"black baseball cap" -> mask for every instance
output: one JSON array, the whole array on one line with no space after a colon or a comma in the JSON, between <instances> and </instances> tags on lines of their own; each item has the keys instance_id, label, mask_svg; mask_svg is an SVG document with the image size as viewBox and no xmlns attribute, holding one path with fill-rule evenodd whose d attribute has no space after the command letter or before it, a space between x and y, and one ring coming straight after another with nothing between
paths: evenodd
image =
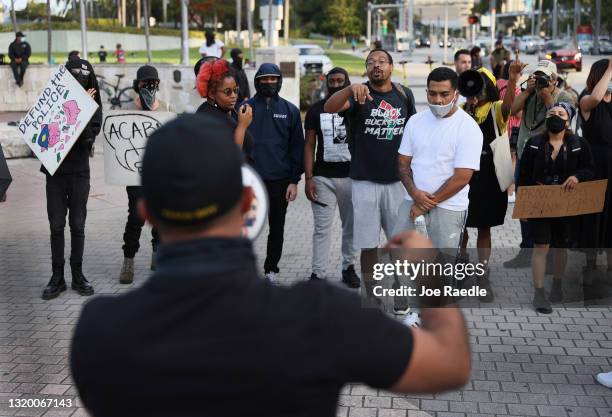
<instances>
[{"instance_id":1,"label":"black baseball cap","mask_svg":"<svg viewBox=\"0 0 612 417\"><path fill-rule=\"evenodd\" d=\"M158 72L155 67L148 65L143 65L145 66L141 66L137 71L136 81L153 80L159 80L159 77Z\"/></svg>"},{"instance_id":2,"label":"black baseball cap","mask_svg":"<svg viewBox=\"0 0 612 417\"><path fill-rule=\"evenodd\" d=\"M16 37L25 37L24 33L20 31L16 32Z\"/></svg>"},{"instance_id":3,"label":"black baseball cap","mask_svg":"<svg viewBox=\"0 0 612 417\"><path fill-rule=\"evenodd\" d=\"M162 126L152 134L147 143L142 165L142 179L143 197L152 216L166 224L177 226L185 226L204 225L221 216L236 206L241 198L243 189L241 168L243 159L241 151L233 140L233 127L230 121L204 114L187 114L182 115Z\"/></svg>"}]
</instances>

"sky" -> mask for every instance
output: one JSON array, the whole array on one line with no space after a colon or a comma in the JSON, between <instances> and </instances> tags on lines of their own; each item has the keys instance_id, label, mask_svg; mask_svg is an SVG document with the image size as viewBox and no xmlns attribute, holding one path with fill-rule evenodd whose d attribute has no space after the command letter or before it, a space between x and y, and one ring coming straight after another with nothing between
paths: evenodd
<instances>
[{"instance_id":1,"label":"sky","mask_svg":"<svg viewBox=\"0 0 612 417\"><path fill-rule=\"evenodd\" d=\"M63 9L65 2L64 0L51 0L52 15L56 13ZM15 0L15 8L17 11L25 9L27 4L27 0ZM9 14L11 1L9 0L0 0L0 4L4 5L5 17ZM34 0L34 2L39 3L46 3L46 0Z\"/></svg>"}]
</instances>

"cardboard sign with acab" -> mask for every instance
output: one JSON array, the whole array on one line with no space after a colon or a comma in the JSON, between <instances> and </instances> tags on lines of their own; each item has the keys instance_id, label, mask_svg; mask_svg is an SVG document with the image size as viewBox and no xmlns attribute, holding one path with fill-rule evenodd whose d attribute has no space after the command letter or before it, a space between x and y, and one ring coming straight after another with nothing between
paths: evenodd
<instances>
[{"instance_id":1,"label":"cardboard sign with acab","mask_svg":"<svg viewBox=\"0 0 612 417\"><path fill-rule=\"evenodd\" d=\"M89 96L85 90L62 64L57 69L40 95L33 106L19 123L19 129L25 141L50 174L55 173L98 108L98 104Z\"/></svg>"}]
</instances>

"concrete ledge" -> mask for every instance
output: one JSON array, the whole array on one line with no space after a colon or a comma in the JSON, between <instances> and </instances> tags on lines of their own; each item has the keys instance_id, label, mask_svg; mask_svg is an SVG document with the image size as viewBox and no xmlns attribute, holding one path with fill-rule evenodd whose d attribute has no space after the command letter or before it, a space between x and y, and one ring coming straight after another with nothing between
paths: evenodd
<instances>
[{"instance_id":1,"label":"concrete ledge","mask_svg":"<svg viewBox=\"0 0 612 417\"><path fill-rule=\"evenodd\" d=\"M5 123L0 123L0 142L4 156L8 159L13 158L28 157L31 153L30 149L24 141L21 134L16 126L10 126Z\"/></svg>"}]
</instances>

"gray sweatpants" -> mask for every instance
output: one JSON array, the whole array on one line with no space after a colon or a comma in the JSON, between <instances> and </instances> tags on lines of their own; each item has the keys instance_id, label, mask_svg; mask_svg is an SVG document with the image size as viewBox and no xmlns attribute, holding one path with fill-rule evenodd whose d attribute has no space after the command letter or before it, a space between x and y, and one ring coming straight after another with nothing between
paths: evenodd
<instances>
[{"instance_id":1,"label":"gray sweatpants","mask_svg":"<svg viewBox=\"0 0 612 417\"><path fill-rule=\"evenodd\" d=\"M453 211L439 207L435 207L424 215L428 235L434 246L439 249L456 250L459 248L461 238L465 225L467 210L461 211ZM415 225L410 216L410 212L413 202L405 199L401 204L398 214L398 218L395 225L394 234L416 229Z\"/></svg>"},{"instance_id":2,"label":"gray sweatpants","mask_svg":"<svg viewBox=\"0 0 612 417\"><path fill-rule=\"evenodd\" d=\"M337 205L339 209L342 226L342 270L355 263L355 251L353 245L353 211L351 185L351 178L331 178L319 176L313 178L316 185L318 201L327 205L327 207L322 207L311 202L314 220L313 245L312 272L318 276L323 278L331 246L331 230L335 216Z\"/></svg>"}]
</instances>

